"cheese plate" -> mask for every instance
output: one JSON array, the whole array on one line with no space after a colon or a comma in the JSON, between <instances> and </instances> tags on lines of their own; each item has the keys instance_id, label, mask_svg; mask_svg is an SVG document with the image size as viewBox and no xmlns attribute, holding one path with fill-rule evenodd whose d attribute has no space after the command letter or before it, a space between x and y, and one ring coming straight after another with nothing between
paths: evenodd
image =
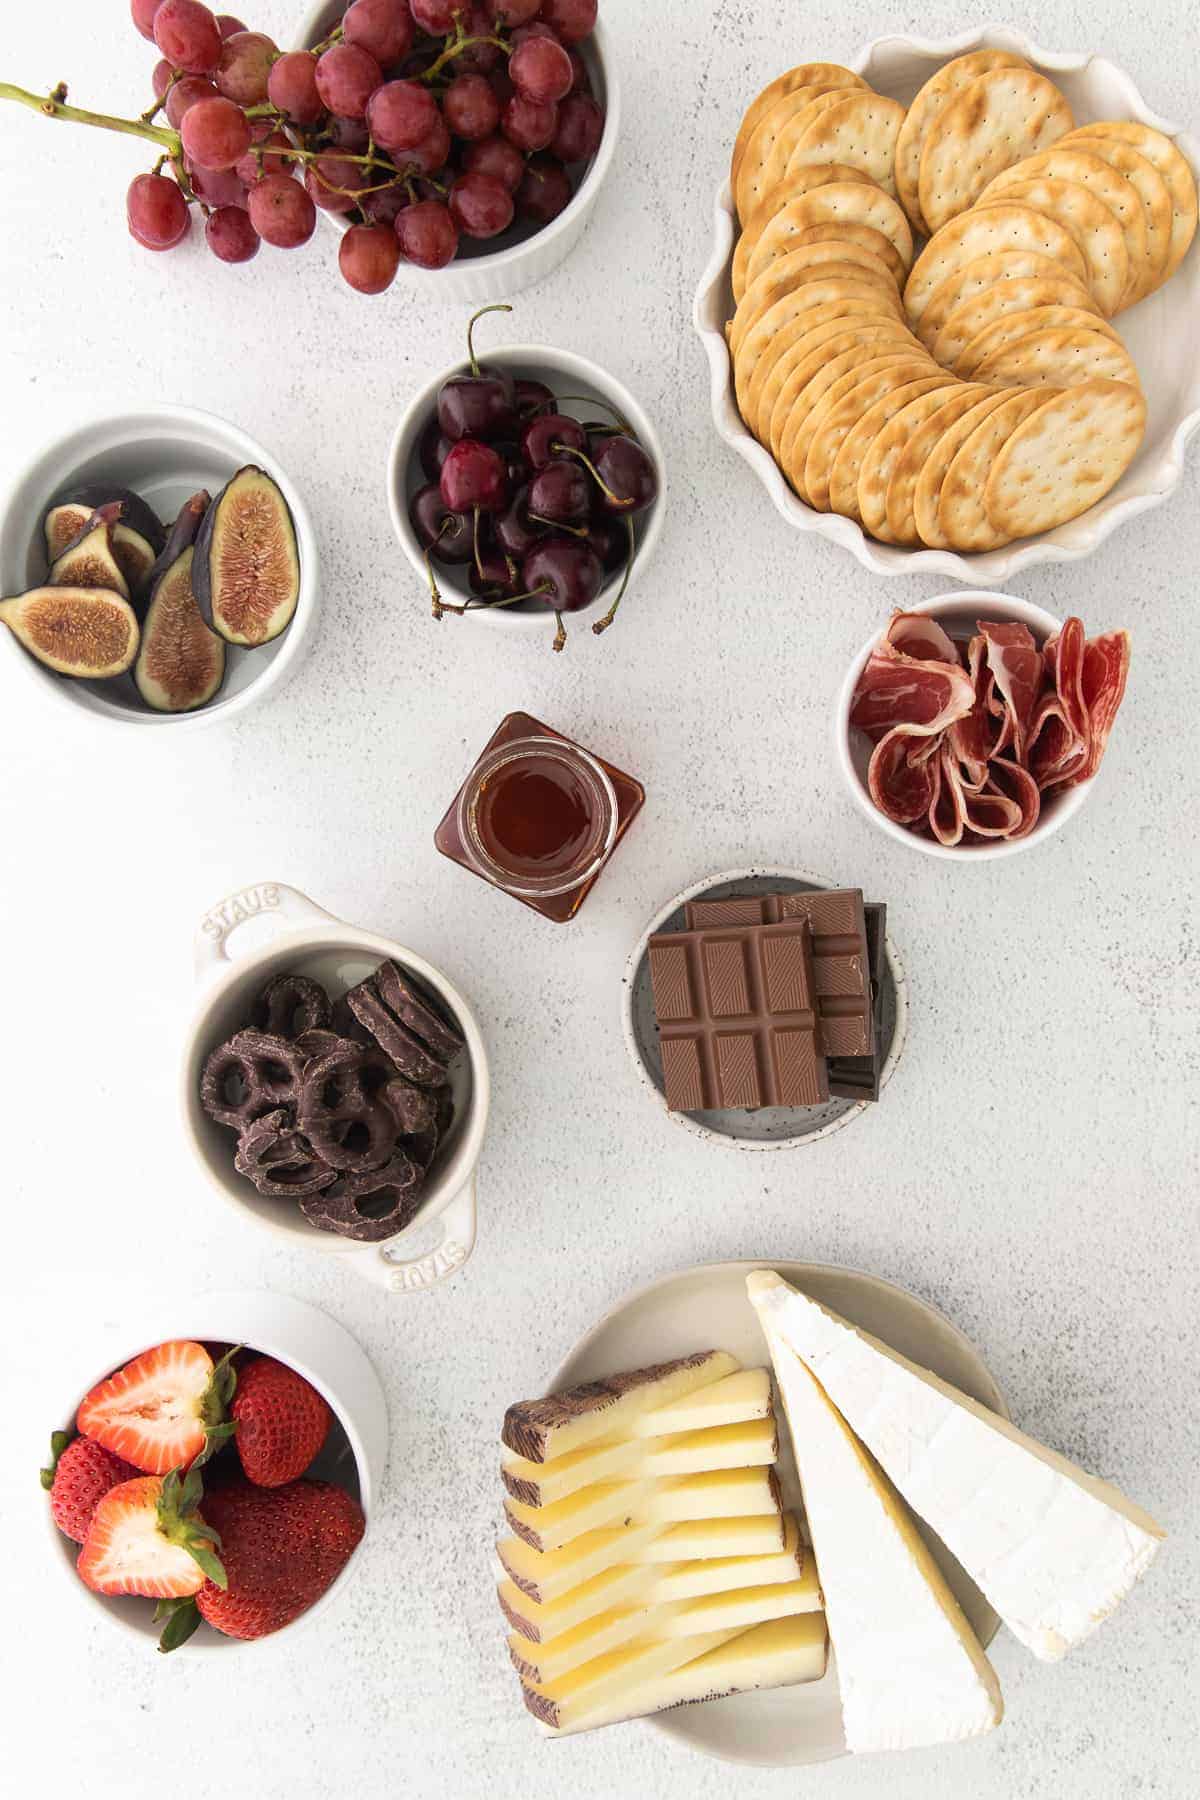
<instances>
[{"instance_id":1,"label":"cheese plate","mask_svg":"<svg viewBox=\"0 0 1200 1800\"><path fill-rule=\"evenodd\" d=\"M746 1293L746 1276L752 1269L769 1267L831 1309L1007 1419L1008 1405L978 1351L958 1328L926 1302L887 1281L856 1270L770 1258L706 1265L658 1280L624 1298L575 1346L550 1383L554 1392L623 1369L655 1363L720 1344L748 1368L770 1365L770 1349ZM647 1721L664 1734L719 1760L762 1766L799 1766L832 1760L846 1753L835 1663L821 1681L682 1707ZM920 1532L985 1649L999 1630L1000 1619L937 1536L921 1524ZM781 1430L779 1468L785 1507L799 1506L799 1486L788 1432Z\"/></svg>"}]
</instances>

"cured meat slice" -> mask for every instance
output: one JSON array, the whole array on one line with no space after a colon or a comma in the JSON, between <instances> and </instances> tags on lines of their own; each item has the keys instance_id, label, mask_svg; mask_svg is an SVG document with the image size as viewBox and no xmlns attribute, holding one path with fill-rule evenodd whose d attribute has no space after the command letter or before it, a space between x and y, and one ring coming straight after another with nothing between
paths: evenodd
<instances>
[{"instance_id":1,"label":"cured meat slice","mask_svg":"<svg viewBox=\"0 0 1200 1800\"><path fill-rule=\"evenodd\" d=\"M1016 762L1024 763L1029 732L1046 674L1042 653L1027 626L1018 622L997 623L979 620L979 631L986 641L988 666L1009 723L1007 742L1011 744Z\"/></svg>"},{"instance_id":2,"label":"cured meat slice","mask_svg":"<svg viewBox=\"0 0 1200 1800\"><path fill-rule=\"evenodd\" d=\"M936 790L934 771L938 766L938 758L911 762L907 754L913 737L908 727L900 726L887 734L876 747L868 769L868 787L873 803L882 814L897 824L912 825L929 814L935 802Z\"/></svg>"},{"instance_id":3,"label":"cured meat slice","mask_svg":"<svg viewBox=\"0 0 1200 1800\"><path fill-rule=\"evenodd\" d=\"M1086 644L1086 634L1081 620L1073 616L1066 621L1059 637L1050 639L1045 648L1047 668L1062 704L1064 720L1077 738L1085 739L1088 734L1088 714L1082 687L1082 675Z\"/></svg>"},{"instance_id":4,"label":"cured meat slice","mask_svg":"<svg viewBox=\"0 0 1200 1800\"><path fill-rule=\"evenodd\" d=\"M898 724L911 728L916 735L931 734L944 728L970 710L975 694L966 670L941 660L918 660L899 652L886 642L874 649L863 671L851 706L850 723L871 735L882 736Z\"/></svg>"},{"instance_id":5,"label":"cured meat slice","mask_svg":"<svg viewBox=\"0 0 1200 1800\"><path fill-rule=\"evenodd\" d=\"M930 828L938 842L947 847L957 846L968 831L978 837L1007 838L1017 834L1023 819L1022 807L990 781L984 789L968 788L964 783L959 765L948 745L944 744L939 762L929 817Z\"/></svg>"},{"instance_id":6,"label":"cured meat slice","mask_svg":"<svg viewBox=\"0 0 1200 1800\"><path fill-rule=\"evenodd\" d=\"M955 755L965 768L967 778L974 786L981 786L986 778L988 760L1002 747L1007 727L1007 711L1001 706L999 718L992 704L992 674L987 662L988 640L981 634L971 640L968 657L969 672L974 694L972 710L950 727L950 744Z\"/></svg>"},{"instance_id":7,"label":"cured meat slice","mask_svg":"<svg viewBox=\"0 0 1200 1800\"><path fill-rule=\"evenodd\" d=\"M1102 761L1115 718L1125 695L1131 654L1130 634L1123 629L1104 634L1087 644L1083 660L1082 692L1088 715L1089 733L1089 748L1086 768L1072 779L1075 784L1094 777Z\"/></svg>"},{"instance_id":8,"label":"cured meat slice","mask_svg":"<svg viewBox=\"0 0 1200 1800\"><path fill-rule=\"evenodd\" d=\"M1012 840L1028 836L1039 820L1041 811L1041 791L1036 780L1026 768L1007 758L995 756L989 766L989 785L992 791L1001 794L1016 805L1020 814L1019 823L1007 834Z\"/></svg>"},{"instance_id":9,"label":"cured meat slice","mask_svg":"<svg viewBox=\"0 0 1200 1800\"><path fill-rule=\"evenodd\" d=\"M938 622L923 614L897 612L890 621L882 641L901 654L919 661L943 661L955 666L961 664L961 655L959 647Z\"/></svg>"}]
</instances>

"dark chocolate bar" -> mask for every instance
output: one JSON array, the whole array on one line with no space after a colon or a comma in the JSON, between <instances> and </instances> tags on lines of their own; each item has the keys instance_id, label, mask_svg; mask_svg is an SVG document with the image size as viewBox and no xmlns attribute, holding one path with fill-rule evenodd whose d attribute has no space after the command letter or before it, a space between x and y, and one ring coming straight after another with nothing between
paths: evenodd
<instances>
[{"instance_id":1,"label":"dark chocolate bar","mask_svg":"<svg viewBox=\"0 0 1200 1800\"><path fill-rule=\"evenodd\" d=\"M875 1036L869 949L861 890L816 890L803 892L735 897L726 900L689 902L685 910L688 930L736 927L803 919L810 923L822 1050L827 1059L867 1059L874 1055Z\"/></svg>"},{"instance_id":2,"label":"dark chocolate bar","mask_svg":"<svg viewBox=\"0 0 1200 1800\"><path fill-rule=\"evenodd\" d=\"M805 1107L826 1101L829 1090L816 1010L811 930L804 919L772 925L749 925L724 930L663 933L651 939L648 952L668 1106L673 1111L692 1112L724 1108Z\"/></svg>"},{"instance_id":3,"label":"dark chocolate bar","mask_svg":"<svg viewBox=\"0 0 1200 1800\"><path fill-rule=\"evenodd\" d=\"M828 1062L831 1095L852 1100L873 1102L879 1099L884 1053L883 1030L883 1001L886 958L886 932L887 906L879 903L864 903L873 998L874 1048L872 1056L835 1058Z\"/></svg>"}]
</instances>

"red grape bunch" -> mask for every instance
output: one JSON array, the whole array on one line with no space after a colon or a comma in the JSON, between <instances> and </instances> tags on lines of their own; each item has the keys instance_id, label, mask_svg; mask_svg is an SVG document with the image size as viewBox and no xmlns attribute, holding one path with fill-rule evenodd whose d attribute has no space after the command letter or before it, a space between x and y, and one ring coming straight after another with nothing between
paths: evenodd
<instances>
[{"instance_id":1,"label":"red grape bunch","mask_svg":"<svg viewBox=\"0 0 1200 1800\"><path fill-rule=\"evenodd\" d=\"M153 170L136 176L127 195L127 220L132 237L151 251L168 250L188 237L195 209L203 218L207 245L222 262L247 262L266 244L293 250L313 236L318 208L344 218L338 265L351 288L372 295L390 287L401 262L438 270L457 258L463 240L500 240L515 229L542 230L564 210L601 143L606 119L579 48L595 27L599 0L350 0L337 27L311 49L281 52L270 38L196 0L130 0L133 24L161 55L153 73L155 104L138 120L120 120L68 106L65 85L42 97L3 84L0 96L19 100L44 114L143 136L162 152Z\"/></svg>"}]
</instances>

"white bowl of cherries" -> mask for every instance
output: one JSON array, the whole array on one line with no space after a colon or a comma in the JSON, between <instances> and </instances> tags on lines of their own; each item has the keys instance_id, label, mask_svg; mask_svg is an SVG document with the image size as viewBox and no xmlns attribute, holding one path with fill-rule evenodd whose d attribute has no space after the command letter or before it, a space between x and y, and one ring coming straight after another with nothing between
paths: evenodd
<instances>
[{"instance_id":1,"label":"white bowl of cherries","mask_svg":"<svg viewBox=\"0 0 1200 1800\"><path fill-rule=\"evenodd\" d=\"M388 464L388 503L398 540L433 605L434 618L450 614L512 632L544 631L551 615L558 615L554 649L563 649L568 619L586 618L597 636L608 630L636 575L642 575L661 534L665 496L663 451L655 428L632 394L610 374L584 357L554 348L512 345L480 363L473 342L478 313L468 329L468 360L436 376L414 396L395 432Z\"/></svg>"},{"instance_id":2,"label":"white bowl of cherries","mask_svg":"<svg viewBox=\"0 0 1200 1800\"><path fill-rule=\"evenodd\" d=\"M48 117L117 132L152 147L153 169L134 176L125 199L129 232L143 248L160 253L184 242L199 218L212 254L231 265L249 262L262 247L295 250L310 241L320 213L340 232L338 260L344 280L362 294L381 294L402 274L410 286L436 283L440 296L484 303L541 281L564 259L583 233L613 159L619 127L619 91L597 16L599 0L318 0L304 16L298 48L281 52L271 38L196 0L131 0L132 23L160 56L152 75L155 104L134 118L119 118L68 104L65 83L44 94L0 83L0 98Z\"/></svg>"}]
</instances>

